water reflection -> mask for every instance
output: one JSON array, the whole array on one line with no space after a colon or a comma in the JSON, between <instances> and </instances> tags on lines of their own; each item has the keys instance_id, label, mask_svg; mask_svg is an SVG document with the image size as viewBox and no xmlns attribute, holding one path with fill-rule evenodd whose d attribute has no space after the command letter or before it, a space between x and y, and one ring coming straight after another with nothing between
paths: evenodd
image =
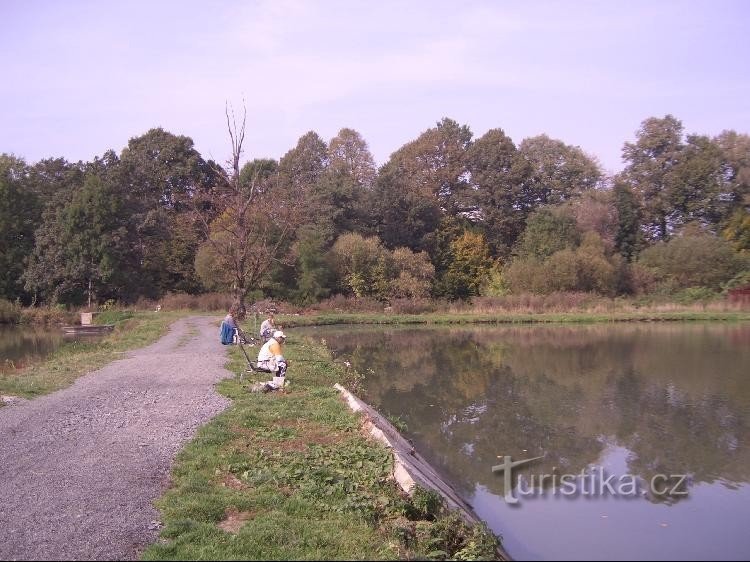
<instances>
[{"instance_id":1,"label":"water reflection","mask_svg":"<svg viewBox=\"0 0 750 562\"><path fill-rule=\"evenodd\" d=\"M0 374L6 374L22 368L30 363L44 358L64 343L77 340L75 336L71 339L65 337L60 329L43 329L27 326L6 326L0 325Z\"/></svg>"},{"instance_id":2,"label":"water reflection","mask_svg":"<svg viewBox=\"0 0 750 562\"><path fill-rule=\"evenodd\" d=\"M489 470L504 454L520 459L543 456L543 460L516 473L516 478L553 472L578 473L593 465L604 466L612 473L629 473L649 483L656 474L688 474L691 485L689 500L647 493L634 503L639 506L631 517L642 518L649 504L663 509L686 504L686 509L696 511L694 490L719 488L734 492L750 481L750 325L648 325L406 329L319 329L336 353L347 357L360 372L367 372L367 400L388 413L399 415L406 423L416 446L474 501L492 496L498 504L488 508L488 521L501 512L506 535L514 519L500 498L505 494L503 480ZM745 556L750 545L744 533L725 544L722 556L736 556L738 541ZM724 507L746 522L750 511L746 502L724 500ZM530 557L560 558L559 546L555 552L520 550ZM649 544L630 554L643 557L661 549ZM676 541L677 549L664 556L692 556L696 553L683 552ZM585 502L575 502L568 515L573 516ZM698 504L694 527L700 525L702 507ZM594 554L584 548L573 555Z\"/></svg>"}]
</instances>

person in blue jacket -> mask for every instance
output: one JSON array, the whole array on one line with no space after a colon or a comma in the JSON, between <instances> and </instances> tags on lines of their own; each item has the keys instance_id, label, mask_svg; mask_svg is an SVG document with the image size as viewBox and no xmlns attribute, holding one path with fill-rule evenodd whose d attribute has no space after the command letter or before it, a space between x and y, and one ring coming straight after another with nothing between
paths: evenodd
<instances>
[{"instance_id":1,"label":"person in blue jacket","mask_svg":"<svg viewBox=\"0 0 750 562\"><path fill-rule=\"evenodd\" d=\"M230 308L225 318L223 319L220 330L220 335L221 343L225 345L230 345L234 343L240 343L244 338L244 334L237 321L242 318L241 307L235 302Z\"/></svg>"}]
</instances>

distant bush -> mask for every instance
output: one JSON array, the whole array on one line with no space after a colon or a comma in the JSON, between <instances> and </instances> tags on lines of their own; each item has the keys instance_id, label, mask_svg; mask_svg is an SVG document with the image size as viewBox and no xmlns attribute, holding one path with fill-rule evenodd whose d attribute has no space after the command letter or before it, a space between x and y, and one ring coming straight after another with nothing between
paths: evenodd
<instances>
[{"instance_id":1,"label":"distant bush","mask_svg":"<svg viewBox=\"0 0 750 562\"><path fill-rule=\"evenodd\" d=\"M434 313L446 308L447 305L445 303L424 298L419 298L415 299L395 299L391 301L390 306L391 312L398 314L413 314Z\"/></svg>"},{"instance_id":2,"label":"distant bush","mask_svg":"<svg viewBox=\"0 0 750 562\"><path fill-rule=\"evenodd\" d=\"M657 283L669 291L673 291L693 287L706 287L717 290L743 269L743 258L735 252L731 244L722 238L706 233L688 233L682 236L678 236L666 243L661 242L641 252L637 264L651 270Z\"/></svg>"},{"instance_id":3,"label":"distant bush","mask_svg":"<svg viewBox=\"0 0 750 562\"><path fill-rule=\"evenodd\" d=\"M523 314L546 313L556 313L574 311L594 310L601 311L610 310L617 307L613 299L590 293L574 292L555 292L548 294L536 294L528 293L516 294L498 297L475 297L470 303L462 304L457 303L451 306L450 312L468 312L489 314L496 313L519 313Z\"/></svg>"},{"instance_id":4,"label":"distant bush","mask_svg":"<svg viewBox=\"0 0 750 562\"><path fill-rule=\"evenodd\" d=\"M26 324L73 324L80 320L79 313L67 310L63 305L50 307L32 307L22 309L20 321Z\"/></svg>"},{"instance_id":5,"label":"distant bush","mask_svg":"<svg viewBox=\"0 0 750 562\"><path fill-rule=\"evenodd\" d=\"M525 229L519 240L516 248L518 255L524 258L535 258L544 259L565 248L572 248L578 245L580 236L577 228L575 219L568 209L556 209L545 208L534 212L529 218Z\"/></svg>"},{"instance_id":6,"label":"distant bush","mask_svg":"<svg viewBox=\"0 0 750 562\"><path fill-rule=\"evenodd\" d=\"M337 277L340 290L360 298L375 298L384 302L393 298L421 298L429 295L435 273L435 269L426 252L414 252L408 248L401 247L391 251L384 247L377 237L366 238L357 233L348 233L340 236L333 245L330 254L330 259Z\"/></svg>"},{"instance_id":7,"label":"distant bush","mask_svg":"<svg viewBox=\"0 0 750 562\"><path fill-rule=\"evenodd\" d=\"M708 287L688 287L690 288L683 289L674 295L674 301L680 304L693 304L703 302L708 302L716 299L720 297L719 293Z\"/></svg>"},{"instance_id":8,"label":"distant bush","mask_svg":"<svg viewBox=\"0 0 750 562\"><path fill-rule=\"evenodd\" d=\"M505 285L515 294L526 293L549 294L555 292L594 292L605 295L614 295L620 285L620 276L624 268L619 255L608 256L605 245L600 236L593 232L587 232L579 248L568 247L558 250L545 259L538 256L518 257L510 262L504 269L502 274Z\"/></svg>"},{"instance_id":9,"label":"distant bush","mask_svg":"<svg viewBox=\"0 0 750 562\"><path fill-rule=\"evenodd\" d=\"M384 304L376 299L365 297L349 297L342 295L335 295L331 297L311 306L309 310L324 312L382 312L384 308Z\"/></svg>"},{"instance_id":10,"label":"distant bush","mask_svg":"<svg viewBox=\"0 0 750 562\"><path fill-rule=\"evenodd\" d=\"M233 301L231 295L220 293L208 293L197 295L193 295L182 293L169 293L156 303L161 305L163 310L193 310L211 312L228 310Z\"/></svg>"},{"instance_id":11,"label":"distant bush","mask_svg":"<svg viewBox=\"0 0 750 562\"><path fill-rule=\"evenodd\" d=\"M21 310L19 305L5 299L0 299L0 323L18 323L21 318Z\"/></svg>"},{"instance_id":12,"label":"distant bush","mask_svg":"<svg viewBox=\"0 0 750 562\"><path fill-rule=\"evenodd\" d=\"M750 286L750 270L743 270L728 281L722 286L722 289L725 293L733 289L737 289L746 287Z\"/></svg>"}]
</instances>

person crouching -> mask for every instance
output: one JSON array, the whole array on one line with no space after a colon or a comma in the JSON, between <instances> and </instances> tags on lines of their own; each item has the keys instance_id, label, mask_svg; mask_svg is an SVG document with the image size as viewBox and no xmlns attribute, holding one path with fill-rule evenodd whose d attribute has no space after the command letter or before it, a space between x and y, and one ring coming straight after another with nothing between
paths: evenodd
<instances>
[{"instance_id":1,"label":"person crouching","mask_svg":"<svg viewBox=\"0 0 750 562\"><path fill-rule=\"evenodd\" d=\"M273 332L272 336L261 348L258 355L257 364L258 368L266 369L275 374L273 376L284 377L287 369L288 364L283 355L282 350L282 346L286 340L285 334L280 329Z\"/></svg>"}]
</instances>

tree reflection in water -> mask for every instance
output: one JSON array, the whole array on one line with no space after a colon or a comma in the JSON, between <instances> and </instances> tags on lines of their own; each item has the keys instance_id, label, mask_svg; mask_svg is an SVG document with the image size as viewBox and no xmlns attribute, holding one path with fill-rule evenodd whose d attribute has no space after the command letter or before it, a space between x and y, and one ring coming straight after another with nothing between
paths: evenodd
<instances>
[{"instance_id":1,"label":"tree reflection in water","mask_svg":"<svg viewBox=\"0 0 750 562\"><path fill-rule=\"evenodd\" d=\"M490 471L499 456L509 455L516 459L544 456L544 460L517 474L574 473L606 461L607 451L617 447L627 449L627 472L648 481L656 474L690 474L693 484L718 482L730 488L750 479L750 345L750 325L625 325L363 329L325 329L325 338L338 355L348 358L357 370L366 374L367 399L376 407L403 418L418 449L470 496L479 485L498 495L504 495L503 480ZM652 502L674 501L675 497L646 496Z\"/></svg>"}]
</instances>

